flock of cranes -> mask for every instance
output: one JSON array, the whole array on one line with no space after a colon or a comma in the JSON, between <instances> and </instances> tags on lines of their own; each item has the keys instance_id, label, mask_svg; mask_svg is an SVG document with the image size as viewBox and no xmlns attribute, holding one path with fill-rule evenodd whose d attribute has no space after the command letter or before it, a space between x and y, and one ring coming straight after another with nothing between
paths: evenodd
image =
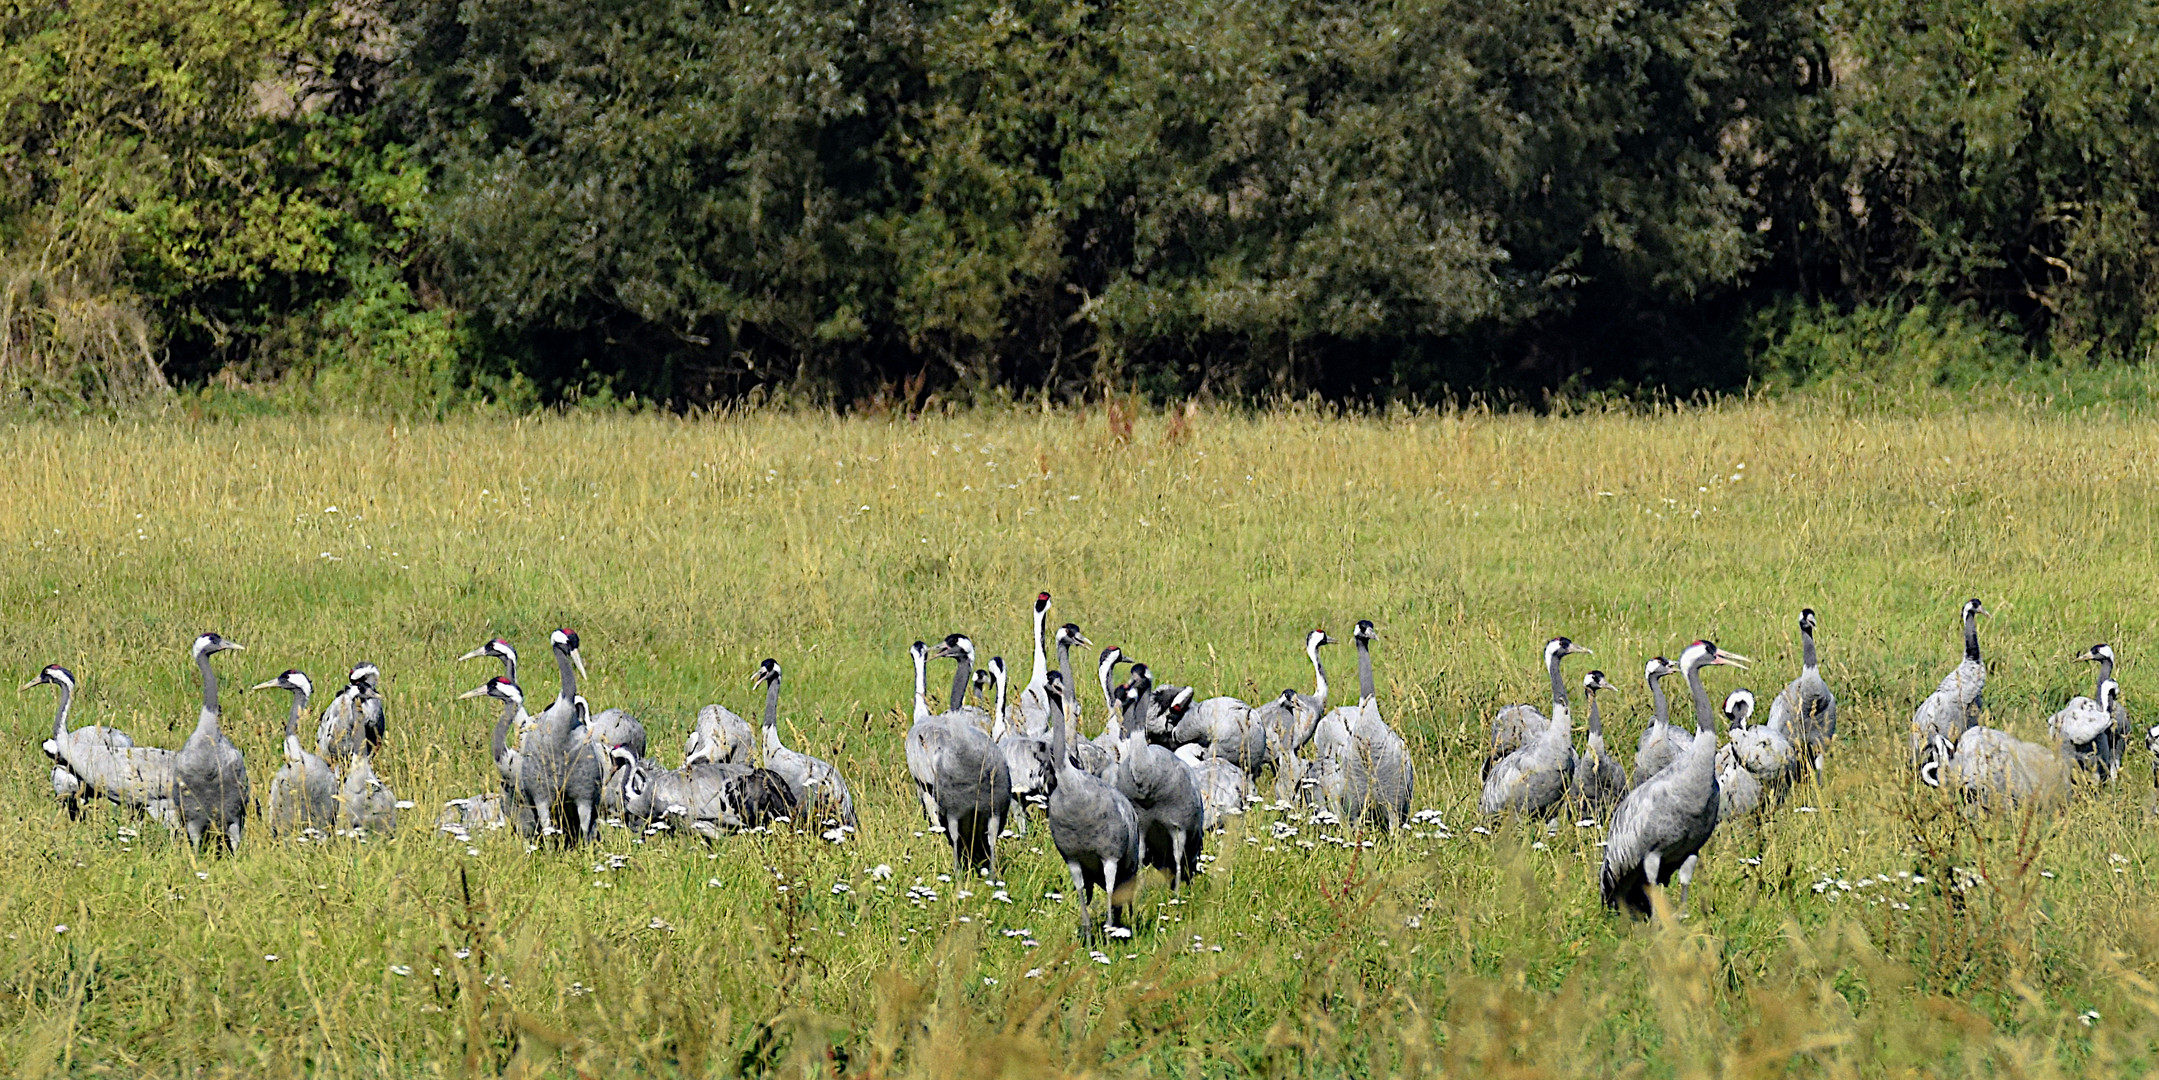
<instances>
[{"instance_id":1,"label":"flock of cranes","mask_svg":"<svg viewBox=\"0 0 2159 1080\"><path fill-rule=\"evenodd\" d=\"M1128 909L1142 868L1160 870L1177 890L1199 871L1206 838L1228 817L1244 814L1270 773L1276 805L1305 807L1351 827L1396 828L1410 819L1416 779L1407 743L1382 716L1373 669L1374 624L1357 623L1358 698L1333 707L1321 649L1338 641L1319 629L1304 638L1315 686L1255 704L1157 680L1151 667L1112 645L1095 656L1094 688L1081 692L1072 650L1093 645L1074 623L1049 630L1050 594L1039 593L1033 607L1033 672L1015 696L1001 655L982 663L967 634L912 644L913 716L902 751L923 815L949 848L956 872L999 876L998 844L1039 813L1073 882L1085 935L1097 934L1093 894L1102 892L1106 932L1129 935ZM1559 816L1604 828L1604 903L1648 915L1654 892L1678 878L1681 911L1702 850L1719 823L1761 811L1822 766L1837 728L1837 700L1819 671L1814 610L1801 611L1802 669L1774 698L1759 725L1753 692L1737 688L1714 706L1702 672L1751 662L1704 639L1642 668L1654 709L1628 769L1607 746L1597 696L1615 688L1601 670L1582 677L1588 741L1578 754L1565 659L1591 652L1564 636L1549 640L1541 657L1552 690L1549 710L1510 704L1493 715L1478 807L1486 818L1513 817L1555 828ZM648 833L681 829L709 835L788 822L813 822L826 839L843 840L859 826L853 792L837 765L785 746L778 728L782 666L764 659L752 679L766 694L759 727L717 703L700 709L675 769L650 758L645 725L620 708L594 712L577 687L585 669L577 633L563 628L550 636L559 692L537 714L528 711L514 647L498 637L459 658L500 660L503 672L459 696L498 702L489 745L500 788L447 803L440 824L447 832L509 827L537 842L589 842L610 819ZM45 741L54 790L75 817L86 799L108 799L205 842L239 848L251 812L277 836L389 833L403 807L373 766L386 730L380 671L361 662L319 717L312 750L301 737L315 688L298 669L252 687L290 692L281 766L258 806L242 753L222 731L216 655L241 645L209 632L191 646L203 689L196 727L177 751L143 746L112 726L69 727L76 676L55 664L24 685L59 688L52 738ZM2049 720L2050 748L1979 724L1986 675L1976 620L1989 612L1976 598L1963 605L1964 657L1910 718L1910 757L1918 779L1988 810L2062 799L2076 777L2112 781L2131 736L2109 644L2097 644L2074 659L2099 665L2093 696L2077 696ZM1694 713L1691 732L1673 724L1664 679L1681 675ZM929 693L931 661L954 662L949 695L939 704ZM1083 698L1100 689L1101 734L1085 735Z\"/></svg>"}]
</instances>

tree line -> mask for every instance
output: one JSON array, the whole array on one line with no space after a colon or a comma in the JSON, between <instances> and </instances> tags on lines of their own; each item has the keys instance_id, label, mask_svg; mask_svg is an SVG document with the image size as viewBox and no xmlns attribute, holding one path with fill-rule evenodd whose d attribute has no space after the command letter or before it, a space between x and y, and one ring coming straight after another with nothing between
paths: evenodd
<instances>
[{"instance_id":1,"label":"tree line","mask_svg":"<svg viewBox=\"0 0 2159 1080\"><path fill-rule=\"evenodd\" d=\"M2054 358L2141 362L2159 324L2159 126L2153 112L2159 8L2147 0L1812 0L1136 0L1092 3L1045 0L0 0L0 374L28 400L100 402L185 385L434 410L477 399L636 398L686 407L772 394L846 406L907 405L925 395L1078 397L1110 388L1237 399L1312 394L1353 402L1482 394L1523 401L1570 388L1681 395L1805 373L1806 358L1776 340L1860 314L1924 306Z\"/></svg>"}]
</instances>

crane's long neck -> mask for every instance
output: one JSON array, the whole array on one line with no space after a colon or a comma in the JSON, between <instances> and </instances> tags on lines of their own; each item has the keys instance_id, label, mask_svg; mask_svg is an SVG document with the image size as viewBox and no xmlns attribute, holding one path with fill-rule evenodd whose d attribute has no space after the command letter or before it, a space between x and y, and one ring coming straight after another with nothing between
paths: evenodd
<instances>
[{"instance_id":1,"label":"crane's long neck","mask_svg":"<svg viewBox=\"0 0 2159 1080\"><path fill-rule=\"evenodd\" d=\"M999 665L993 668L995 687L993 726L996 730L995 735L1000 738L1006 725L1006 715L1008 688L1008 678L1003 666Z\"/></svg>"},{"instance_id":2,"label":"crane's long neck","mask_svg":"<svg viewBox=\"0 0 2159 1080\"><path fill-rule=\"evenodd\" d=\"M962 652L956 658L956 666L950 696L950 709L956 711L962 708L965 703L965 696L972 674L972 660L966 653Z\"/></svg>"},{"instance_id":3,"label":"crane's long neck","mask_svg":"<svg viewBox=\"0 0 2159 1080\"><path fill-rule=\"evenodd\" d=\"M763 723L763 734L766 753L769 755L783 748L777 726L777 711L780 693L780 677L776 674L768 683Z\"/></svg>"},{"instance_id":4,"label":"crane's long neck","mask_svg":"<svg viewBox=\"0 0 2159 1080\"><path fill-rule=\"evenodd\" d=\"M513 684L518 683L517 673L518 663L517 657L513 652L501 656L505 667L505 677Z\"/></svg>"},{"instance_id":5,"label":"crane's long neck","mask_svg":"<svg viewBox=\"0 0 2159 1080\"><path fill-rule=\"evenodd\" d=\"M1047 702L1050 714L1052 770L1062 778L1071 767L1068 756L1068 741L1061 693L1048 694Z\"/></svg>"},{"instance_id":6,"label":"crane's long neck","mask_svg":"<svg viewBox=\"0 0 2159 1080\"><path fill-rule=\"evenodd\" d=\"M914 672L914 711L917 720L931 716L927 695L926 654L918 649L912 653Z\"/></svg>"},{"instance_id":7,"label":"crane's long neck","mask_svg":"<svg viewBox=\"0 0 2159 1080\"><path fill-rule=\"evenodd\" d=\"M560 688L558 700L565 708L571 707L578 693L578 683L575 665L568 651L558 649L555 653L560 675Z\"/></svg>"},{"instance_id":8,"label":"crane's long neck","mask_svg":"<svg viewBox=\"0 0 2159 1080\"><path fill-rule=\"evenodd\" d=\"M1715 731L1714 722L1715 711L1712 706L1700 673L1703 662L1699 661L1689 664L1684 670L1693 698L1695 714L1695 734L1698 736L1706 731Z\"/></svg>"},{"instance_id":9,"label":"crane's long neck","mask_svg":"<svg viewBox=\"0 0 2159 1080\"><path fill-rule=\"evenodd\" d=\"M1965 641L1965 656L1968 661L1981 664L1982 660L1977 630L1977 617L1975 612L1967 611L1964 617Z\"/></svg>"},{"instance_id":10,"label":"crane's long neck","mask_svg":"<svg viewBox=\"0 0 2159 1080\"><path fill-rule=\"evenodd\" d=\"M54 738L63 749L68 741L68 721L73 693L73 685L62 680L59 684L59 698L54 723Z\"/></svg>"},{"instance_id":11,"label":"crane's long neck","mask_svg":"<svg viewBox=\"0 0 2159 1080\"><path fill-rule=\"evenodd\" d=\"M1145 728L1145 720L1152 689L1151 679L1141 675L1131 679L1132 698L1124 722L1125 732L1142 732Z\"/></svg>"},{"instance_id":12,"label":"crane's long neck","mask_svg":"<svg viewBox=\"0 0 2159 1080\"><path fill-rule=\"evenodd\" d=\"M491 749L493 758L499 769L507 769L511 754L508 744L508 736L521 711L520 702L506 699L503 711L491 733Z\"/></svg>"},{"instance_id":13,"label":"crane's long neck","mask_svg":"<svg viewBox=\"0 0 2159 1080\"><path fill-rule=\"evenodd\" d=\"M1105 663L1098 667L1098 678L1105 703L1106 723L1114 724L1119 714L1111 687L1111 678L1114 665Z\"/></svg>"},{"instance_id":14,"label":"crane's long neck","mask_svg":"<svg viewBox=\"0 0 2159 1080\"><path fill-rule=\"evenodd\" d=\"M1552 698L1555 710L1568 707L1569 699L1563 676L1562 665L1564 654L1561 650L1555 647L1550 652L1548 659L1549 674L1552 690Z\"/></svg>"},{"instance_id":15,"label":"crane's long neck","mask_svg":"<svg viewBox=\"0 0 2159 1080\"><path fill-rule=\"evenodd\" d=\"M1047 608L1038 606L1033 615L1033 667L1029 687L1040 687L1046 685L1048 666L1044 636Z\"/></svg>"},{"instance_id":16,"label":"crane's long neck","mask_svg":"<svg viewBox=\"0 0 2159 1080\"><path fill-rule=\"evenodd\" d=\"M1359 635L1356 640L1360 689L1360 704L1376 700L1375 680L1371 655L1369 638Z\"/></svg>"},{"instance_id":17,"label":"crane's long neck","mask_svg":"<svg viewBox=\"0 0 2159 1080\"><path fill-rule=\"evenodd\" d=\"M1313 696L1323 710L1329 694L1329 685L1320 656L1318 647L1314 645L1307 649L1313 665L1315 674L1315 690Z\"/></svg>"},{"instance_id":18,"label":"crane's long neck","mask_svg":"<svg viewBox=\"0 0 2159 1080\"><path fill-rule=\"evenodd\" d=\"M1588 722L1589 736L1591 740L1601 743L1603 730L1596 693L1592 690L1585 689L1585 694L1588 710Z\"/></svg>"},{"instance_id":19,"label":"crane's long neck","mask_svg":"<svg viewBox=\"0 0 2159 1080\"><path fill-rule=\"evenodd\" d=\"M2103 699L2103 691L2106 683L2113 678L2114 666L2113 658L2102 654L2099 659L2099 671L2095 686L2094 698L2101 701L2102 705L2106 704ZM63 709L65 700L63 696Z\"/></svg>"},{"instance_id":20,"label":"crane's long neck","mask_svg":"<svg viewBox=\"0 0 2159 1080\"><path fill-rule=\"evenodd\" d=\"M1662 675L1658 674L1647 679L1653 700L1653 727L1669 727L1669 706L1667 697L1661 686Z\"/></svg>"},{"instance_id":21,"label":"crane's long neck","mask_svg":"<svg viewBox=\"0 0 2159 1080\"><path fill-rule=\"evenodd\" d=\"M1073 677L1071 662L1071 644L1060 637L1057 648L1059 669L1065 687L1076 687ZM1075 723L1078 716L1078 701L1074 699L1072 712Z\"/></svg>"},{"instance_id":22,"label":"crane's long neck","mask_svg":"<svg viewBox=\"0 0 2159 1080\"><path fill-rule=\"evenodd\" d=\"M196 657L202 681L202 705L198 720L198 731L217 730L220 712L218 680L210 660L210 653L204 652Z\"/></svg>"},{"instance_id":23,"label":"crane's long neck","mask_svg":"<svg viewBox=\"0 0 2159 1080\"><path fill-rule=\"evenodd\" d=\"M1812 629L1807 627L1802 627L1803 671L1815 671L1818 667L1818 663L1815 640Z\"/></svg>"},{"instance_id":24,"label":"crane's long neck","mask_svg":"<svg viewBox=\"0 0 2159 1080\"><path fill-rule=\"evenodd\" d=\"M284 753L287 761L300 761L304 756L305 751L300 739L299 730L300 721L308 705L309 695L303 691L295 690L293 694L293 703L287 719L284 736Z\"/></svg>"}]
</instances>

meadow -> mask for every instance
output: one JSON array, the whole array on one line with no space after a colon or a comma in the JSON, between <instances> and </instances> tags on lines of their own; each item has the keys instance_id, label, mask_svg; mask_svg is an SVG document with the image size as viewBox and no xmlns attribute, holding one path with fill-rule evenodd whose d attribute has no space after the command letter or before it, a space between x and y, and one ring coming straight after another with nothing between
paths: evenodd
<instances>
[{"instance_id":1,"label":"meadow","mask_svg":"<svg viewBox=\"0 0 2159 1080\"><path fill-rule=\"evenodd\" d=\"M0 1069L13 1076L953 1076L2040 1076L2147 1072L2159 1047L2159 899L2152 758L2138 745L2118 783L2055 812L1978 819L1909 777L1901 742L1911 708L1960 656L1958 605L1983 596L1992 722L2030 739L2091 674L2070 655L2112 641L2138 730L2159 719L2155 569L2159 428L2143 418L2016 407L1879 414L1826 401L1735 402L1545 417L1458 412L1346 417L1293 408L1115 419L1096 409L852 418L756 411L690 419L624 416L469 417L415 426L356 417L28 422L0 429L0 668L18 683L57 661L83 680L73 722L112 722L149 745L179 746L196 716L189 641L212 628L248 647L223 656L226 730L246 752L259 796L277 765L286 694L229 692L296 666L330 687L361 658L384 670L390 733L377 767L411 808L393 838L274 842L257 821L237 855L204 855L104 806L71 823L47 786L50 689L7 696L0 792ZM1134 939L1090 947L1044 827L1008 843L1003 886L960 878L914 807L900 753L911 682L907 643L963 630L1026 675L1029 600L1053 592L1053 616L1149 662L1160 678L1255 700L1309 684L1302 634L1373 619L1382 706L1413 747L1426 822L1385 836L1255 810L1210 840L1208 871L1182 896L1150 879ZM1769 696L1797 673L1799 608L1818 610L1823 667L1843 710L1826 772L1761 820L1726 823L1706 850L1687 920L1642 924L1601 908L1596 829L1479 821L1475 809L1484 723L1499 705L1547 697L1537 651L1555 633L1583 642L1620 689L1603 699L1612 743L1628 758L1649 711L1641 664L1703 636L1757 663L1707 680ZM614 829L582 851L532 850L507 831L459 842L432 828L442 800L493 789L487 703L454 700L497 668L454 658L498 633L518 644L550 693L544 639L556 625L580 631L593 704L637 712L671 765L698 706L715 700L753 716L752 670L767 655L787 666L781 720L791 744L841 764L862 808L862 832L842 845L784 832L705 841ZM1355 672L1346 644L1330 656L1338 686Z\"/></svg>"}]
</instances>

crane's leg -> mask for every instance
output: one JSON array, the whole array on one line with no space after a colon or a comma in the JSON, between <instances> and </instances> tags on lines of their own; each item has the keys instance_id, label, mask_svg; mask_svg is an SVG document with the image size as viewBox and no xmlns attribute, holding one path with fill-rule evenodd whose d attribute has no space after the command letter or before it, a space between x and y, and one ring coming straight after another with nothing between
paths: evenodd
<instances>
[{"instance_id":1,"label":"crane's leg","mask_svg":"<svg viewBox=\"0 0 2159 1080\"><path fill-rule=\"evenodd\" d=\"M1642 869L1644 877L1644 895L1648 902L1654 916L1656 897L1661 894L1662 886L1658 879L1662 861L1660 852L1653 848L1643 856Z\"/></svg>"},{"instance_id":2,"label":"crane's leg","mask_svg":"<svg viewBox=\"0 0 2159 1080\"><path fill-rule=\"evenodd\" d=\"M988 880L998 880L997 843L1002 832L1005 819L1005 813L1003 807L992 812L984 835L987 848Z\"/></svg>"},{"instance_id":3,"label":"crane's leg","mask_svg":"<svg viewBox=\"0 0 2159 1080\"><path fill-rule=\"evenodd\" d=\"M1698 855L1689 855L1676 873L1682 886L1678 918L1685 919L1688 894L1691 886L1691 881L1698 863Z\"/></svg>"},{"instance_id":4,"label":"crane's leg","mask_svg":"<svg viewBox=\"0 0 2159 1080\"><path fill-rule=\"evenodd\" d=\"M1172 865L1171 870L1171 884L1174 892L1185 880L1185 862L1186 838L1185 832L1181 828L1171 830Z\"/></svg>"},{"instance_id":5,"label":"crane's leg","mask_svg":"<svg viewBox=\"0 0 2159 1080\"><path fill-rule=\"evenodd\" d=\"M955 880L965 872L966 867L962 855L962 847L961 830L957 820L948 818L945 823L947 835L953 852Z\"/></svg>"},{"instance_id":6,"label":"crane's leg","mask_svg":"<svg viewBox=\"0 0 2159 1080\"><path fill-rule=\"evenodd\" d=\"M1119 925L1118 920L1119 907L1117 897L1117 885L1119 865L1118 860L1110 859L1101 862L1107 911L1105 921L1105 926L1114 927Z\"/></svg>"},{"instance_id":7,"label":"crane's leg","mask_svg":"<svg viewBox=\"0 0 2159 1080\"><path fill-rule=\"evenodd\" d=\"M552 808L547 802L536 800L533 805L534 818L538 827L538 835L543 838L553 835L557 830L553 827L552 816Z\"/></svg>"},{"instance_id":8,"label":"crane's leg","mask_svg":"<svg viewBox=\"0 0 2159 1080\"><path fill-rule=\"evenodd\" d=\"M186 827L191 847L200 847L207 823L191 817L187 822Z\"/></svg>"},{"instance_id":9,"label":"crane's leg","mask_svg":"<svg viewBox=\"0 0 2159 1080\"><path fill-rule=\"evenodd\" d=\"M1082 914L1082 924L1081 935L1084 940L1091 940L1094 935L1094 929L1089 906L1089 891L1083 869L1077 860L1067 862L1068 869L1072 879L1074 891L1078 897Z\"/></svg>"},{"instance_id":10,"label":"crane's leg","mask_svg":"<svg viewBox=\"0 0 2159 1080\"><path fill-rule=\"evenodd\" d=\"M577 813L581 841L589 841L595 838L597 823L597 808L593 801L588 798L580 798L577 803Z\"/></svg>"},{"instance_id":11,"label":"crane's leg","mask_svg":"<svg viewBox=\"0 0 2159 1080\"><path fill-rule=\"evenodd\" d=\"M229 846L232 851L236 852L240 846L244 827L242 822L234 821L227 824L226 833Z\"/></svg>"}]
</instances>

